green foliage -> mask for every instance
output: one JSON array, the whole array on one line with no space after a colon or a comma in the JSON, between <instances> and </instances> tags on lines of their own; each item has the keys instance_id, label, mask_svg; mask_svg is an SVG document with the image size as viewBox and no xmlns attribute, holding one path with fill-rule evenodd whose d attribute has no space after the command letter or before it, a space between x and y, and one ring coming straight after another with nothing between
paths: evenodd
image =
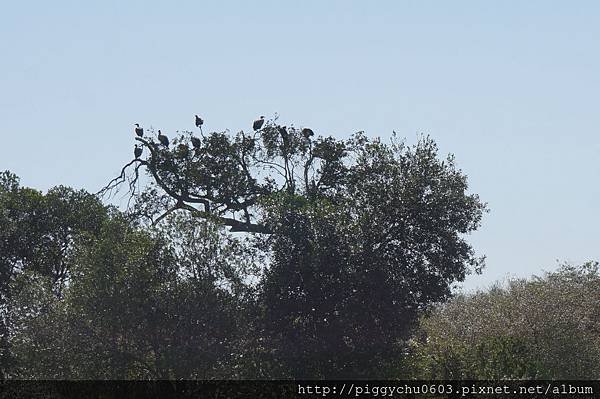
<instances>
[{"instance_id":1,"label":"green foliage","mask_svg":"<svg viewBox=\"0 0 600 399\"><path fill-rule=\"evenodd\" d=\"M15 272L32 269L39 273L50 276L57 284L61 284L68 276L68 266L66 260L72 247L74 237L81 232L96 234L108 211L96 197L83 191L78 191L62 186L51 189L45 195L33 189L19 187L18 179L6 171L2 176L0 187L0 244L0 260L4 273L4 282Z\"/></svg>"},{"instance_id":2,"label":"green foliage","mask_svg":"<svg viewBox=\"0 0 600 399\"><path fill-rule=\"evenodd\" d=\"M485 292L457 297L422 320L420 334L412 343L412 366L415 370L415 377L426 378L480 379L499 378L576 379L600 379L600 277L597 263L591 262L578 267L564 265L559 270L531 280L511 280L505 288L495 287Z\"/></svg>"},{"instance_id":3,"label":"green foliage","mask_svg":"<svg viewBox=\"0 0 600 399\"><path fill-rule=\"evenodd\" d=\"M440 159L435 143L425 136L414 146L368 139L361 132L346 140L313 136L300 129L270 123L252 134L215 132L193 140L189 131L173 139L169 148L148 137L136 138L146 150L143 157L135 158L103 191L108 191L127 181L126 170L132 166L134 174L128 185L136 203L129 214L107 209L92 195L60 187L45 194L19 187L15 176L3 174L0 198L0 226L13 248L2 261L13 267L4 282L7 294L5 342L14 359L9 375L21 378L134 379L276 378L383 378L393 376L417 318L433 304L450 298L450 286L484 265L463 237L478 228L487 206L468 190L466 176L454 166L453 158ZM509 368L505 353L520 347L520 342L491 341L481 347L482 352L494 351L497 363ZM141 192L136 190L141 167L151 175L151 183ZM241 238L229 233L242 232Z\"/></svg>"},{"instance_id":4,"label":"green foliage","mask_svg":"<svg viewBox=\"0 0 600 399\"><path fill-rule=\"evenodd\" d=\"M477 269L483 265L460 235L477 228L485 208L476 196L467 194L466 178L454 166L451 158L441 162L437 157L437 149L431 140L424 139L414 147L389 146L377 141L371 142L359 136L329 154L328 161L335 179L319 193L302 197L290 194L279 194L266 204L266 216L277 233L271 242L272 263L263 280L263 316L265 332L281 374L298 378L337 378L372 377L376 369L400 356L403 345L417 316L431 304L449 298L451 283L463 280L470 267ZM355 162L348 164L341 161L352 152Z\"/></svg>"},{"instance_id":5,"label":"green foliage","mask_svg":"<svg viewBox=\"0 0 600 399\"><path fill-rule=\"evenodd\" d=\"M8 303L15 292L9 288L13 281L22 273L26 273L31 278L38 276L47 277L54 296L60 296L69 276L69 261L76 237L82 233L97 234L108 211L96 197L85 192L63 187L57 187L50 190L45 195L33 189L20 187L18 177L8 172L2 172L0 178L0 376L8 374L8 365L14 362L9 353L9 345L8 341L9 329L7 317L10 310Z\"/></svg>"},{"instance_id":6,"label":"green foliage","mask_svg":"<svg viewBox=\"0 0 600 399\"><path fill-rule=\"evenodd\" d=\"M244 304L239 294L240 274L231 263L244 253L238 242L225 243L216 230L207 225L193 229L180 230L188 221L175 217L160 231L151 232L134 227L124 218L115 216L103 224L98 237L88 236L82 239L72 260L72 277L62 300L48 300L46 284L31 284L15 299L12 344L18 362L15 375L21 378L74 379L190 379L237 378L239 371L236 365ZM193 246L179 247L169 234L177 235L181 242Z\"/></svg>"}]
</instances>

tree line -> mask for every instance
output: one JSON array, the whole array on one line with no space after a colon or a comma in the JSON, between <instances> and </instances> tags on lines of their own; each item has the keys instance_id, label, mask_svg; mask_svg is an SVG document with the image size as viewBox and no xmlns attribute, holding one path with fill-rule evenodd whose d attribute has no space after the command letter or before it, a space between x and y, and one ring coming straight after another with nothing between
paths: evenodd
<instances>
[{"instance_id":1,"label":"tree line","mask_svg":"<svg viewBox=\"0 0 600 399\"><path fill-rule=\"evenodd\" d=\"M394 137L389 144L358 133L344 141L268 121L249 133L215 132L197 137L188 131L165 143L136 128L136 149L133 158L99 195L61 186L44 193L21 185L16 175L5 171L0 177L0 372L4 378L63 379L172 379L387 378L410 377L409 370L436 377L458 375L480 360L454 353L444 345L470 353L462 330L450 330L449 312L465 312L476 298L458 298L441 311L438 305L452 298L452 286L483 267L483 258L477 256L465 237L478 228L487 207L476 194L468 193L467 177L456 167L453 156L439 157L436 144L427 136L410 146ZM504 328L502 338L492 335L480 350L512 350L530 342L510 337L514 330ZM106 195L125 186L133 204L125 211L105 203ZM527 364L518 367L524 375L544 367ZM441 339L444 355L463 360L455 364L438 354ZM143 172L150 178L140 190Z\"/></svg>"}]
</instances>

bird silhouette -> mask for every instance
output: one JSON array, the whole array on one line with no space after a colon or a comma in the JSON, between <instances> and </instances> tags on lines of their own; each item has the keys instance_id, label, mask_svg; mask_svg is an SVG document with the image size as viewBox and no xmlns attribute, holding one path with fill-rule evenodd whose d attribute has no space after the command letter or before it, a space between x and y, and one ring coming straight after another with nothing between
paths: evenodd
<instances>
[{"instance_id":1,"label":"bird silhouette","mask_svg":"<svg viewBox=\"0 0 600 399\"><path fill-rule=\"evenodd\" d=\"M141 156L143 152L143 148L138 146L136 143L134 150L134 155L137 160L140 156Z\"/></svg>"},{"instance_id":2,"label":"bird silhouette","mask_svg":"<svg viewBox=\"0 0 600 399\"><path fill-rule=\"evenodd\" d=\"M304 128L303 130L302 128L302 133L304 137L308 139L310 137L314 135L314 133L312 129L308 128Z\"/></svg>"},{"instance_id":3,"label":"bird silhouette","mask_svg":"<svg viewBox=\"0 0 600 399\"><path fill-rule=\"evenodd\" d=\"M203 124L204 122L204 120L197 115L195 115L195 123L196 127L200 128Z\"/></svg>"},{"instance_id":4,"label":"bird silhouette","mask_svg":"<svg viewBox=\"0 0 600 399\"><path fill-rule=\"evenodd\" d=\"M162 134L160 129L159 131L158 129L158 139L160 143L166 147L170 146L169 145L169 140L167 136Z\"/></svg>"},{"instance_id":5,"label":"bird silhouette","mask_svg":"<svg viewBox=\"0 0 600 399\"><path fill-rule=\"evenodd\" d=\"M135 134L140 137L143 137L143 128L140 127L138 123L136 123L135 126L136 126L135 130Z\"/></svg>"},{"instance_id":6,"label":"bird silhouette","mask_svg":"<svg viewBox=\"0 0 600 399\"><path fill-rule=\"evenodd\" d=\"M284 127L279 127L279 132L283 140L284 144L287 144L289 136L288 132L287 131L286 126L282 126Z\"/></svg>"},{"instance_id":7,"label":"bird silhouette","mask_svg":"<svg viewBox=\"0 0 600 399\"><path fill-rule=\"evenodd\" d=\"M202 144L200 139L196 137L192 137L191 140L191 142L193 146L195 149L199 149L200 148Z\"/></svg>"},{"instance_id":8,"label":"bird silhouette","mask_svg":"<svg viewBox=\"0 0 600 399\"><path fill-rule=\"evenodd\" d=\"M260 119L254 121L253 124L253 128L255 131L261 129L264 123L264 116L260 116Z\"/></svg>"}]
</instances>

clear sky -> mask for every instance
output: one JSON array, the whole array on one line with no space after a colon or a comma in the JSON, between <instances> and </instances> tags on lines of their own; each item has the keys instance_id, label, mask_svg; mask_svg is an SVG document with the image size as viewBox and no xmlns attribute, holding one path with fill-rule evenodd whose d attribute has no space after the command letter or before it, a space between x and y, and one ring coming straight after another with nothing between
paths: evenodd
<instances>
[{"instance_id":1,"label":"clear sky","mask_svg":"<svg viewBox=\"0 0 600 399\"><path fill-rule=\"evenodd\" d=\"M443 153L455 153L459 167L469 176L471 191L480 194L491 210L471 240L478 252L489 258L483 276L469 277L464 288L482 287L508 275L526 276L557 268L557 261L579 262L600 258L600 50L600 3L595 1L232 1L104 1L58 1L4 1L0 17L0 170L9 169L20 176L23 184L44 190L60 184L97 191L131 158L134 122L162 129L166 133L193 128L193 114L200 113L205 119L205 130L248 129L256 116L280 114L281 121L312 127L317 133L343 138L361 129L371 136L389 137L393 129L414 143L419 132L430 134L438 143Z\"/></svg>"}]
</instances>

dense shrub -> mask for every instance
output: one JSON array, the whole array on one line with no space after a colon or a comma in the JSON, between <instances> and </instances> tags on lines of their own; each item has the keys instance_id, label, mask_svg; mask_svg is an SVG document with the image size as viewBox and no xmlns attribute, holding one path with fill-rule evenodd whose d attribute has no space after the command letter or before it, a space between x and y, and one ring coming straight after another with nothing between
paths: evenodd
<instances>
[{"instance_id":1,"label":"dense shrub","mask_svg":"<svg viewBox=\"0 0 600 399\"><path fill-rule=\"evenodd\" d=\"M600 279L597 262L590 262L578 267L563 265L558 271L528 280L520 279L511 280L504 286L497 285L486 291L465 295L460 295L422 319L419 331L411 343L411 363L414 377L466 379L509 378L581 379L600 379Z\"/></svg>"}]
</instances>

